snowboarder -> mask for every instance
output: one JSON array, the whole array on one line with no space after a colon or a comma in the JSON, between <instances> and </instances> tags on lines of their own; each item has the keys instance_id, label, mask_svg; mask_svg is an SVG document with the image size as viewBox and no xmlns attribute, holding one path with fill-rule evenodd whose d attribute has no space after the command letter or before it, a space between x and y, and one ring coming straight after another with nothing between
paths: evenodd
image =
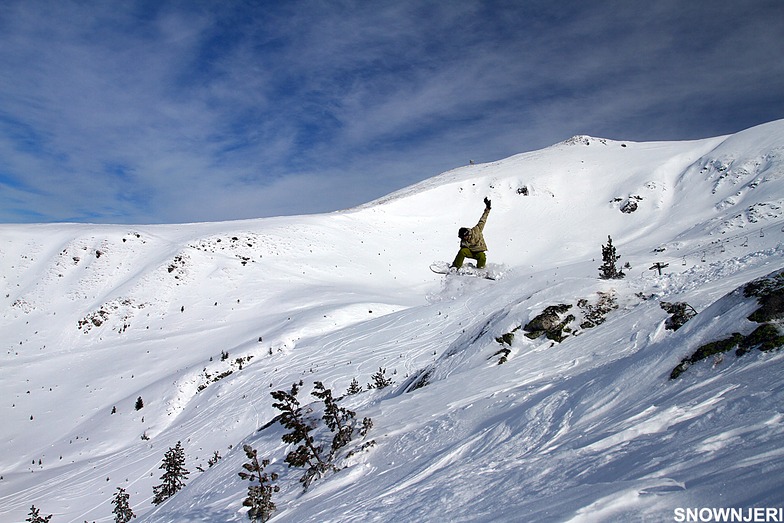
<instances>
[{"instance_id":1,"label":"snowboarder","mask_svg":"<svg viewBox=\"0 0 784 523\"><path fill-rule=\"evenodd\" d=\"M477 260L477 268L480 269L484 268L486 264L486 257L485 252L487 248L483 234L484 227L491 208L491 202L486 196L484 199L485 209L477 225L470 229L463 227L459 229L458 234L461 241L460 245L460 249L451 266L456 269L461 268L465 258L469 258Z\"/></svg>"}]
</instances>

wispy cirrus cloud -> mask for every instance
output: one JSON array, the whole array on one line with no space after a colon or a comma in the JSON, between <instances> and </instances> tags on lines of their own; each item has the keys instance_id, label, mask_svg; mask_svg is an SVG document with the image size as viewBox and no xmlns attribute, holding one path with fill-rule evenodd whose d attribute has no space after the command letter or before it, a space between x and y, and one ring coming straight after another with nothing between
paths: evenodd
<instances>
[{"instance_id":1,"label":"wispy cirrus cloud","mask_svg":"<svg viewBox=\"0 0 784 523\"><path fill-rule=\"evenodd\" d=\"M392 2L124 2L10 1L0 7L0 221L184 222L330 211L361 203L471 160L485 161L545 146L579 133L633 140L688 139L723 134L784 116L784 3L769 0L697 2L541 2L422 2L411 0Z\"/></svg>"}]
</instances>

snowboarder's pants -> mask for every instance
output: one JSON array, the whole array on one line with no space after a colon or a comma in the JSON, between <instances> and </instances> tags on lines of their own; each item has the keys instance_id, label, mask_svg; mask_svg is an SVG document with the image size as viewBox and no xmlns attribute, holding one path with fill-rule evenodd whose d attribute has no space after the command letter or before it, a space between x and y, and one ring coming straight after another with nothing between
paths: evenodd
<instances>
[{"instance_id":1,"label":"snowboarder's pants","mask_svg":"<svg viewBox=\"0 0 784 523\"><path fill-rule=\"evenodd\" d=\"M486 257L485 252L481 251L472 251L468 248L461 248L453 262L452 267L461 268L465 258L469 258L477 260L477 268L481 269L485 267L486 263Z\"/></svg>"}]
</instances>

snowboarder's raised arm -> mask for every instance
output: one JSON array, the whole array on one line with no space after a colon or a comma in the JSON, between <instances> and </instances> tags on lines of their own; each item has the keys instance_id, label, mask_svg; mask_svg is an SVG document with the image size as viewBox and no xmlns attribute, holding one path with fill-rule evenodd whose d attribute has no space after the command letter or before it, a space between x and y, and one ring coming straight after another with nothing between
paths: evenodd
<instances>
[{"instance_id":1,"label":"snowboarder's raised arm","mask_svg":"<svg viewBox=\"0 0 784 523\"><path fill-rule=\"evenodd\" d=\"M481 231L483 231L487 218L491 209L491 202L486 196L484 200L485 205L485 209L476 227Z\"/></svg>"}]
</instances>

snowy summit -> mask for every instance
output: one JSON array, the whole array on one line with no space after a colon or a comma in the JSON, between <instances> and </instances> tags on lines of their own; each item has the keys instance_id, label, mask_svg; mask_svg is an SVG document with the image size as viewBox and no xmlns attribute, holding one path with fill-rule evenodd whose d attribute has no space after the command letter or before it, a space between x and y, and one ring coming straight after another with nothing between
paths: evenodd
<instances>
[{"instance_id":1,"label":"snowy summit","mask_svg":"<svg viewBox=\"0 0 784 523\"><path fill-rule=\"evenodd\" d=\"M135 226L53 224L0 226L0 338L3 344L0 378L0 522L20 522L36 511L53 522L122 521L129 513L116 510L123 500L139 522L249 522L249 487L269 486L270 503L252 514L276 522L456 522L665 521L710 520L719 508L741 517L760 511L773 522L784 506L784 352L784 299L784 119L726 136L686 142L633 143L585 136L495 162L461 167L363 206L330 214L217 223ZM430 272L431 262L452 261L459 247L458 228L475 226L487 196L493 203L484 229L488 266L499 279ZM606 277L608 241L621 278Z\"/></svg>"}]
</instances>

